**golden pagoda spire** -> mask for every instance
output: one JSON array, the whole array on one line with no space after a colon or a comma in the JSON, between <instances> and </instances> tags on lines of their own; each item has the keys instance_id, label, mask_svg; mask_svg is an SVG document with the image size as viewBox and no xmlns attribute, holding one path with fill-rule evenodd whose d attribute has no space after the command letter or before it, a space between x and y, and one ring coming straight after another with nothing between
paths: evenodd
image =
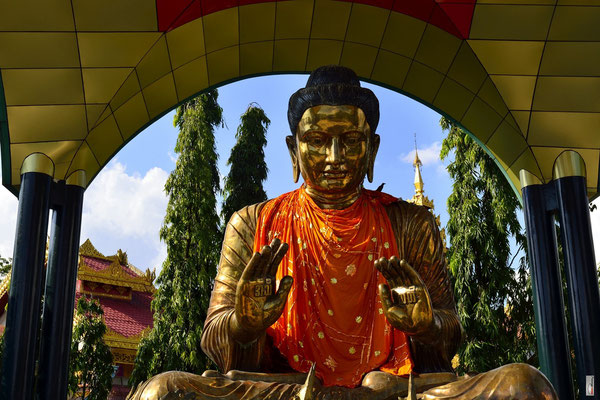
<instances>
[{"instance_id":1,"label":"golden pagoda spire","mask_svg":"<svg viewBox=\"0 0 600 400\"><path fill-rule=\"evenodd\" d=\"M442 238L443 243L446 244L445 233L445 229L441 227L440 216L435 214L434 209L434 202L424 195L424 184L421 173L421 169L422 163L418 155L418 152L416 140L416 133L414 134L415 140L415 158L413 164L415 171L415 177L414 181L415 191L415 195L407 202L426 207L434 216L437 225L440 230L440 234Z\"/></svg>"},{"instance_id":2,"label":"golden pagoda spire","mask_svg":"<svg viewBox=\"0 0 600 400\"><path fill-rule=\"evenodd\" d=\"M415 194L409 202L419 205L427 207L429 209L434 209L433 201L424 195L424 184L421 173L421 169L422 163L418 156L418 152L416 140L416 133L414 134L415 140L415 158L413 164L415 171L414 185L415 187Z\"/></svg>"}]
</instances>

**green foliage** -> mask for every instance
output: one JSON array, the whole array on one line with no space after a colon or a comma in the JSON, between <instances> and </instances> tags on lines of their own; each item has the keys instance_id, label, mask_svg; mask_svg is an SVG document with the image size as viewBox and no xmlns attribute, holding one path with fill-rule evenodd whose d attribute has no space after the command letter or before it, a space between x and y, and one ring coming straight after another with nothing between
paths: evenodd
<instances>
[{"instance_id":1,"label":"green foliage","mask_svg":"<svg viewBox=\"0 0 600 400\"><path fill-rule=\"evenodd\" d=\"M103 337L106 332L106 326L103 320L103 310L98 302L81 296L77 304L70 356L69 391L72 394L80 392L83 399L87 391L86 400L106 400L112 387L113 359L110 349L104 342Z\"/></svg>"},{"instance_id":2,"label":"green foliage","mask_svg":"<svg viewBox=\"0 0 600 400\"><path fill-rule=\"evenodd\" d=\"M520 205L509 184L492 159L469 135L443 117L440 122L443 129L450 131L443 142L440 157L445 160L453 152L454 158L447 167L453 182L453 191L448 200L449 221L447 227L451 243L447 255L458 311L465 333L465 339L459 350L459 372L472 371L486 371L510 362L527 362L535 352L535 329L529 276L524 258L520 259L520 266L516 270L510 267L516 255L510 260L511 255L509 238L513 237L520 248L525 248L525 239L516 214Z\"/></svg>"},{"instance_id":3,"label":"green foliage","mask_svg":"<svg viewBox=\"0 0 600 400\"><path fill-rule=\"evenodd\" d=\"M0 279L4 279L5 276L10 272L12 265L12 259L8 258L3 258L5 257L0 256Z\"/></svg>"},{"instance_id":4,"label":"green foliage","mask_svg":"<svg viewBox=\"0 0 600 400\"><path fill-rule=\"evenodd\" d=\"M158 373L170 370L182 370L200 374L211 364L200 348L200 341L217 266L221 242L220 221L216 211L216 195L220 190L214 134L214 128L222 123L222 110L217 102L218 92L213 90L190 101L178 108L174 122L180 131L174 152L179 154L176 164L164 187L169 197L166 215L159 236L167 244L167 257L157 280L158 288L152 303L154 314L154 327L139 346L130 382L132 387Z\"/></svg>"},{"instance_id":5,"label":"green foliage","mask_svg":"<svg viewBox=\"0 0 600 400\"><path fill-rule=\"evenodd\" d=\"M251 104L241 117L241 121L236 134L237 141L227 162L230 167L230 171L224 182L224 200L221 214L226 225L233 213L248 205L264 201L268 199L261 183L266 180L268 171L264 157L264 147L267 143L266 134L270 121L262 109L257 105Z\"/></svg>"}]
</instances>

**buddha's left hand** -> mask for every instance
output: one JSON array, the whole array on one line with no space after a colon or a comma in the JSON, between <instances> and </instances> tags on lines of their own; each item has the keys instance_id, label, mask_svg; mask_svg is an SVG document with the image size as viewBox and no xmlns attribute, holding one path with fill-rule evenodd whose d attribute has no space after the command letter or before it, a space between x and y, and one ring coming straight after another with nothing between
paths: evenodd
<instances>
[{"instance_id":1,"label":"buddha's left hand","mask_svg":"<svg viewBox=\"0 0 600 400\"><path fill-rule=\"evenodd\" d=\"M433 310L430 296L426 287L418 273L405 261L394 256L387 260L384 256L376 261L375 266L385 277L388 284L379 284L379 293L386 318L393 327L411 335L418 335L426 333L433 327Z\"/></svg>"}]
</instances>

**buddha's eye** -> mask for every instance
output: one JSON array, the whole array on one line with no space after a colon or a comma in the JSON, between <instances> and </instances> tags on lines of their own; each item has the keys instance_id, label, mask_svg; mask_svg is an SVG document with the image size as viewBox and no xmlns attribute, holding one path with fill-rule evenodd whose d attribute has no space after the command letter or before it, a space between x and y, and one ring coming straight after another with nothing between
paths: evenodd
<instances>
[{"instance_id":1,"label":"buddha's eye","mask_svg":"<svg viewBox=\"0 0 600 400\"><path fill-rule=\"evenodd\" d=\"M307 135L304 139L309 145L317 147L323 146L325 143L325 138L321 135L316 133L312 133L312 134Z\"/></svg>"},{"instance_id":2,"label":"buddha's eye","mask_svg":"<svg viewBox=\"0 0 600 400\"><path fill-rule=\"evenodd\" d=\"M363 139L363 137L358 133L349 133L345 135L343 140L346 145L354 145L360 143Z\"/></svg>"}]
</instances>

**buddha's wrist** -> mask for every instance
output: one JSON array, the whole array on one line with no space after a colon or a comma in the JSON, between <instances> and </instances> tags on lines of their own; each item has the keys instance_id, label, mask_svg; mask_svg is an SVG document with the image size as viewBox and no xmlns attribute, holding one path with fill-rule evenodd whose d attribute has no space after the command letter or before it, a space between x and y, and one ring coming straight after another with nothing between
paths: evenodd
<instances>
[{"instance_id":1,"label":"buddha's wrist","mask_svg":"<svg viewBox=\"0 0 600 400\"><path fill-rule=\"evenodd\" d=\"M440 339L441 330L441 321L439 316L435 310L433 310L432 321L429 327L421 332L411 335L411 337L419 341L424 344L433 344L437 343Z\"/></svg>"},{"instance_id":2,"label":"buddha's wrist","mask_svg":"<svg viewBox=\"0 0 600 400\"><path fill-rule=\"evenodd\" d=\"M229 323L229 328L230 334L232 339L240 345L244 347L248 346L254 343L261 335L265 333L264 331L257 331L244 327L238 319L235 312L231 316Z\"/></svg>"}]
</instances>

